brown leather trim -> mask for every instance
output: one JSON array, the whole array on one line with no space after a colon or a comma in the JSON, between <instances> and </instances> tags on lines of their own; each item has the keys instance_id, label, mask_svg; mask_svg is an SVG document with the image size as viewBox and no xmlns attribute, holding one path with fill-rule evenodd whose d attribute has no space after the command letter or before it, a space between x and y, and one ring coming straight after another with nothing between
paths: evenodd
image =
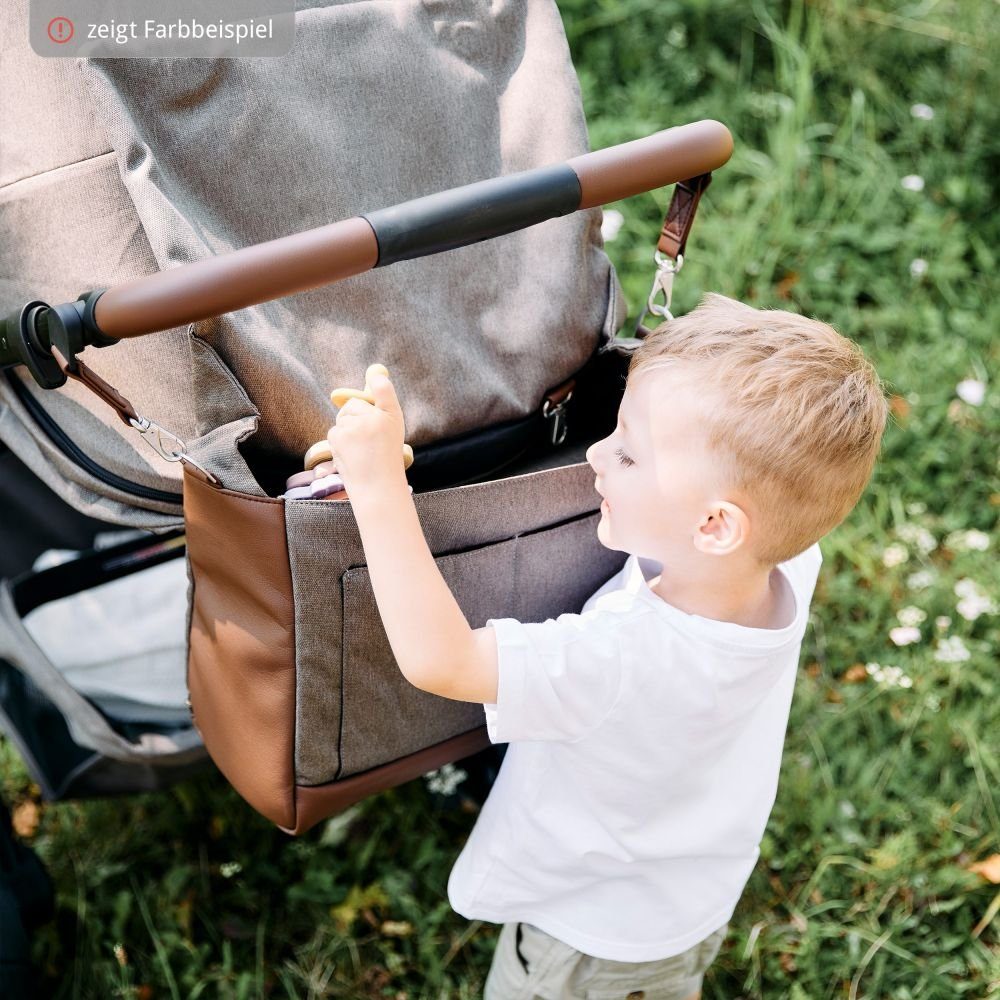
<instances>
[{"instance_id":1,"label":"brown leather trim","mask_svg":"<svg viewBox=\"0 0 1000 1000\"><path fill-rule=\"evenodd\" d=\"M364 218L356 217L143 276L104 291L94 305L94 319L100 330L110 336L122 338L169 329L334 282L372 269L378 261L378 242L370 224Z\"/></svg>"},{"instance_id":2,"label":"brown leather trim","mask_svg":"<svg viewBox=\"0 0 1000 1000\"><path fill-rule=\"evenodd\" d=\"M599 150L570 159L567 163L577 174L581 187L581 210L615 201L718 169L728 161L733 151L733 139L728 129L718 121L703 120L660 132L648 137Z\"/></svg>"},{"instance_id":3,"label":"brown leather trim","mask_svg":"<svg viewBox=\"0 0 1000 1000\"><path fill-rule=\"evenodd\" d=\"M571 395L576 383L576 378L570 378L559 386L546 393L546 398L553 406L557 405Z\"/></svg>"},{"instance_id":4,"label":"brown leather trim","mask_svg":"<svg viewBox=\"0 0 1000 1000\"><path fill-rule=\"evenodd\" d=\"M215 764L249 804L282 828L295 826L294 769L295 687L294 605L282 501L214 488L195 477L185 465L183 485L187 548L194 583L189 639L188 684L194 721Z\"/></svg>"},{"instance_id":5,"label":"brown leather trim","mask_svg":"<svg viewBox=\"0 0 1000 1000\"><path fill-rule=\"evenodd\" d=\"M684 251L697 208L702 195L711 182L711 174L704 174L697 177L677 182L661 232L657 247L660 252L675 260Z\"/></svg>"},{"instance_id":6,"label":"brown leather trim","mask_svg":"<svg viewBox=\"0 0 1000 1000\"><path fill-rule=\"evenodd\" d=\"M445 764L460 760L491 745L485 725L476 729L444 741L395 761L339 781L313 787L295 786L295 825L281 826L284 831L292 835L300 835L320 821L345 809L364 798L414 779Z\"/></svg>"},{"instance_id":7,"label":"brown leather trim","mask_svg":"<svg viewBox=\"0 0 1000 1000\"><path fill-rule=\"evenodd\" d=\"M67 377L79 381L115 410L119 417L126 425L131 426L131 419L137 419L138 415L131 403L112 386L91 369L79 358L75 358L75 367L71 366L56 346L51 346L50 351L59 368Z\"/></svg>"}]
</instances>

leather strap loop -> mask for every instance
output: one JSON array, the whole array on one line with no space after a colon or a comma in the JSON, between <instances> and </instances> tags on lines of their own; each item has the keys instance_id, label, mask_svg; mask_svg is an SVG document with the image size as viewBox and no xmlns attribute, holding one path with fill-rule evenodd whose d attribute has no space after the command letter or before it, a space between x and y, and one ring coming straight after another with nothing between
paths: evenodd
<instances>
[{"instance_id":1,"label":"leather strap loop","mask_svg":"<svg viewBox=\"0 0 1000 1000\"><path fill-rule=\"evenodd\" d=\"M115 410L122 421L128 426L132 426L131 420L138 420L138 414L130 402L77 357L72 368L56 346L51 346L51 352L62 372L68 377L79 381Z\"/></svg>"},{"instance_id":2,"label":"leather strap loop","mask_svg":"<svg viewBox=\"0 0 1000 1000\"><path fill-rule=\"evenodd\" d=\"M706 173L689 179L677 182L660 235L657 248L660 252L675 260L684 252L686 243L701 196L711 183L711 173Z\"/></svg>"},{"instance_id":3,"label":"leather strap loop","mask_svg":"<svg viewBox=\"0 0 1000 1000\"><path fill-rule=\"evenodd\" d=\"M555 407L569 396L574 388L576 383L576 378L571 378L562 384L546 393L546 399L550 402L551 407Z\"/></svg>"}]
</instances>

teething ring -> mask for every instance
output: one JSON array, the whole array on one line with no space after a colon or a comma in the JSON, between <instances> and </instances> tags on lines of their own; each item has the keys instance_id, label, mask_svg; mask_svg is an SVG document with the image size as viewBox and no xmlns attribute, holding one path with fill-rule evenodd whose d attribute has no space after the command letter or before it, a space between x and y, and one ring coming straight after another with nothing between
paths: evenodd
<instances>
[{"instance_id":1,"label":"teething ring","mask_svg":"<svg viewBox=\"0 0 1000 1000\"><path fill-rule=\"evenodd\" d=\"M304 459L304 467L305 471L310 471L323 462L329 462L333 461L332 451L328 440L324 439L315 443L306 451Z\"/></svg>"},{"instance_id":2,"label":"teething ring","mask_svg":"<svg viewBox=\"0 0 1000 1000\"><path fill-rule=\"evenodd\" d=\"M338 409L336 420L343 414L350 416L358 413L358 407L349 408L348 404L355 399L361 400L375 407L376 402L370 388L370 380L377 373L389 377L388 369L382 364L376 363L368 366L365 373L365 386L364 391L342 386L330 392L330 400ZM321 463L333 461L328 442L322 441L315 444L305 453L305 470L310 470ZM404 471L413 464L414 454L410 444L403 443L403 455Z\"/></svg>"},{"instance_id":3,"label":"teething ring","mask_svg":"<svg viewBox=\"0 0 1000 1000\"><path fill-rule=\"evenodd\" d=\"M332 391L330 395L331 402L339 408L343 408L351 399L360 399L374 406L375 402L373 395L369 392L350 388L339 388Z\"/></svg>"}]
</instances>

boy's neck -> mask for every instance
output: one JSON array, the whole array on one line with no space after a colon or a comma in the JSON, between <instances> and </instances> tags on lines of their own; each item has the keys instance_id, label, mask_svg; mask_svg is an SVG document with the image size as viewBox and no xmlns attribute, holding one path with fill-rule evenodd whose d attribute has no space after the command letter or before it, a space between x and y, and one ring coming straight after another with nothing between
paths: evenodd
<instances>
[{"instance_id":1,"label":"boy's neck","mask_svg":"<svg viewBox=\"0 0 1000 1000\"><path fill-rule=\"evenodd\" d=\"M700 580L696 577L685 579L677 579L682 574L666 575L666 570L648 582L650 589L665 602L685 613L723 622L729 622L746 627L766 629L780 629L790 624L794 614L794 598L788 590L782 574L775 568L769 572L763 571L751 577L741 577L739 581L726 581L717 577Z\"/></svg>"}]
</instances>

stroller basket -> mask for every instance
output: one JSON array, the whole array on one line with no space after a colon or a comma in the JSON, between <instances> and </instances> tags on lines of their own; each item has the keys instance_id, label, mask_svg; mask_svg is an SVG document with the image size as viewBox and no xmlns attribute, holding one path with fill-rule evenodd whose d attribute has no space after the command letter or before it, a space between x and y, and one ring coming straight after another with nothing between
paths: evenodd
<instances>
[{"instance_id":1,"label":"stroller basket","mask_svg":"<svg viewBox=\"0 0 1000 1000\"><path fill-rule=\"evenodd\" d=\"M441 699L409 685L397 667L379 616L351 503L278 497L295 456L247 460L252 408L241 385L224 363L212 366L221 422L190 449L166 435L77 357L86 348L193 323L400 261L462 247L667 184L699 178L687 202L675 202L659 246L677 259L707 175L727 161L733 142L718 122L698 122L555 165L464 187L155 274L54 306L34 299L9 316L0 337L0 365L24 365L42 387L57 388L71 376L99 395L127 425L154 441L162 458L183 463L183 532L130 543L70 567L6 582L2 595L1 656L17 664L31 663L31 676L71 721L75 737L111 758L188 765L206 749L225 776L253 807L289 833L297 834L355 801L489 746L481 705ZM410 477L417 514L437 564L473 629L499 616L539 621L581 608L588 596L621 567L626 554L606 549L597 539L598 499L584 451L613 427L631 352L641 340L614 337L622 313L610 275L607 318L591 357L571 379L554 386L537 413L417 447ZM194 728L137 734L110 720L78 693L73 697L27 634L21 618L39 604L83 587L177 558L187 545L186 677Z\"/></svg>"}]
</instances>

